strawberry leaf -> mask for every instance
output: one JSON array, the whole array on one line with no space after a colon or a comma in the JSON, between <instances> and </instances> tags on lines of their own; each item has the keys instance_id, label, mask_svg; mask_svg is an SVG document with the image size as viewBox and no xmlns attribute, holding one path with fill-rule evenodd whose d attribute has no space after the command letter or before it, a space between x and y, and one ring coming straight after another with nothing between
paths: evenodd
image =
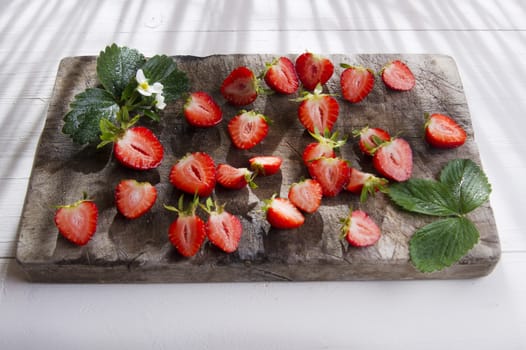
<instances>
[{"instance_id":1,"label":"strawberry leaf","mask_svg":"<svg viewBox=\"0 0 526 350\"><path fill-rule=\"evenodd\" d=\"M65 123L62 129L63 133L67 134L72 138L74 142L79 144L96 143L99 139L101 132L99 125L102 118L111 121L115 121L119 107L111 93L102 89L96 88L90 88L76 95L74 100L70 105L71 110L65 115L64 120Z\"/></svg>"},{"instance_id":2,"label":"strawberry leaf","mask_svg":"<svg viewBox=\"0 0 526 350\"><path fill-rule=\"evenodd\" d=\"M167 103L175 100L181 96L181 95L189 90L189 82L186 73L183 72L177 69L176 63L172 58L165 55L156 55L149 59L142 67L146 77L152 82L159 82L163 84L163 94Z\"/></svg>"},{"instance_id":3,"label":"strawberry leaf","mask_svg":"<svg viewBox=\"0 0 526 350\"><path fill-rule=\"evenodd\" d=\"M453 217L439 220L425 226L416 231L410 242L410 257L416 268L423 272L430 272L440 270L455 263L471 249L479 241L479 233L477 229L469 219L462 217Z\"/></svg>"},{"instance_id":4,"label":"strawberry leaf","mask_svg":"<svg viewBox=\"0 0 526 350\"><path fill-rule=\"evenodd\" d=\"M422 179L411 179L405 182L395 183L390 186L388 192L389 197L398 205L411 212L435 216L446 216L457 215L459 210L458 205L451 193L450 188L446 185L437 181Z\"/></svg>"},{"instance_id":5,"label":"strawberry leaf","mask_svg":"<svg viewBox=\"0 0 526 350\"><path fill-rule=\"evenodd\" d=\"M123 92L132 80L134 79L138 69L144 64L145 60L144 56L136 50L125 47L120 47L114 44L106 47L104 51L100 52L99 56L97 59L97 72L98 78L105 89L111 93L119 101Z\"/></svg>"},{"instance_id":6,"label":"strawberry leaf","mask_svg":"<svg viewBox=\"0 0 526 350\"><path fill-rule=\"evenodd\" d=\"M491 192L491 187L486 176L479 166L472 161L467 159L457 159L448 163L441 172L440 181L449 187L459 206L459 214L465 214L470 212L478 207L488 200Z\"/></svg>"}]
</instances>

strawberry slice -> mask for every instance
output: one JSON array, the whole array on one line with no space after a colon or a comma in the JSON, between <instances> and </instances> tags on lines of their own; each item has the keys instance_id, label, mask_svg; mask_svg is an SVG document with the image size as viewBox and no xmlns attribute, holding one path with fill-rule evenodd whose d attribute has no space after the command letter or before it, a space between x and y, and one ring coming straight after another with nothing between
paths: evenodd
<instances>
[{"instance_id":1,"label":"strawberry slice","mask_svg":"<svg viewBox=\"0 0 526 350\"><path fill-rule=\"evenodd\" d=\"M328 130L331 131L338 118L339 112L339 104L335 98L327 94L322 94L322 86L318 85L314 91L314 94L307 92L301 97L294 100L301 102L298 109L298 117L303 126L311 133L323 133Z\"/></svg>"},{"instance_id":2,"label":"strawberry slice","mask_svg":"<svg viewBox=\"0 0 526 350\"><path fill-rule=\"evenodd\" d=\"M252 170L259 175L268 176L277 173L280 169L282 162L282 158L275 156L257 156L249 159L249 163Z\"/></svg>"},{"instance_id":3,"label":"strawberry slice","mask_svg":"<svg viewBox=\"0 0 526 350\"><path fill-rule=\"evenodd\" d=\"M279 57L271 63L267 63L267 67L264 73L264 79L267 85L273 90L282 94L291 94L297 91L299 86L299 82L294 65L290 59L286 57Z\"/></svg>"},{"instance_id":4,"label":"strawberry slice","mask_svg":"<svg viewBox=\"0 0 526 350\"><path fill-rule=\"evenodd\" d=\"M304 223L305 219L302 213L287 198L281 198L273 196L270 200L265 200L265 205L263 209L266 213L266 218L270 225L279 229L292 229L300 227Z\"/></svg>"},{"instance_id":5,"label":"strawberry slice","mask_svg":"<svg viewBox=\"0 0 526 350\"><path fill-rule=\"evenodd\" d=\"M224 210L224 206L219 205L208 198L206 203L206 207L202 206L205 211L209 214L209 218L205 225L207 238L216 246L226 253L231 253L237 250L242 235L243 229L242 224L238 217Z\"/></svg>"},{"instance_id":6,"label":"strawberry slice","mask_svg":"<svg viewBox=\"0 0 526 350\"><path fill-rule=\"evenodd\" d=\"M209 196L212 192L215 186L216 180L216 170L214 161L207 153L201 152L196 152L192 153L189 153L174 164L171 169L169 177L172 184L180 190L190 194L196 194L203 197Z\"/></svg>"},{"instance_id":7,"label":"strawberry slice","mask_svg":"<svg viewBox=\"0 0 526 350\"><path fill-rule=\"evenodd\" d=\"M184 116L189 124L198 127L209 127L214 126L221 122L222 118L222 112L220 107L212 97L208 93L201 91L193 92L187 99L183 109Z\"/></svg>"},{"instance_id":8,"label":"strawberry slice","mask_svg":"<svg viewBox=\"0 0 526 350\"><path fill-rule=\"evenodd\" d=\"M55 224L58 229L60 234L73 243L79 245L86 245L96 231L98 216L98 208L94 202L86 198L84 194L84 198L72 204L60 206L58 206L54 216L54 220Z\"/></svg>"},{"instance_id":9,"label":"strawberry slice","mask_svg":"<svg viewBox=\"0 0 526 350\"><path fill-rule=\"evenodd\" d=\"M389 88L393 90L402 91L407 91L412 89L415 85L415 78L413 74L409 68L406 64L399 60L394 61L390 62L383 67L381 71L381 77L385 85Z\"/></svg>"},{"instance_id":10,"label":"strawberry slice","mask_svg":"<svg viewBox=\"0 0 526 350\"><path fill-rule=\"evenodd\" d=\"M381 230L368 214L360 210L353 210L346 219L342 220L343 223L342 228L342 238L345 237L349 244L356 247L364 247L373 245L381 238Z\"/></svg>"},{"instance_id":11,"label":"strawberry slice","mask_svg":"<svg viewBox=\"0 0 526 350\"><path fill-rule=\"evenodd\" d=\"M228 132L234 146L240 149L250 149L262 141L268 135L268 125L267 118L263 115L254 111L244 111L232 118L228 124Z\"/></svg>"},{"instance_id":12,"label":"strawberry slice","mask_svg":"<svg viewBox=\"0 0 526 350\"><path fill-rule=\"evenodd\" d=\"M289 188L288 197L291 202L298 208L303 211L307 213L314 213L318 209L321 204L322 196L322 188L319 182L315 180L311 179L306 179L297 183L293 183Z\"/></svg>"},{"instance_id":13,"label":"strawberry slice","mask_svg":"<svg viewBox=\"0 0 526 350\"><path fill-rule=\"evenodd\" d=\"M350 175L350 169L347 162L340 158L328 158L322 157L309 162L307 167L311 177L319 182L322 188L323 195L330 197L335 196L341 192L346 184L348 183Z\"/></svg>"},{"instance_id":14,"label":"strawberry slice","mask_svg":"<svg viewBox=\"0 0 526 350\"><path fill-rule=\"evenodd\" d=\"M360 194L360 201L363 202L366 200L368 195L373 194L378 191L386 191L386 187L389 182L385 179L377 177L371 173L363 172L355 168L350 168L350 176L349 181L345 188L348 191L355 194Z\"/></svg>"},{"instance_id":15,"label":"strawberry slice","mask_svg":"<svg viewBox=\"0 0 526 350\"><path fill-rule=\"evenodd\" d=\"M341 64L341 67L346 69L341 73L340 82L343 98L352 103L357 103L363 100L373 89L375 80L373 71L369 69L359 66L352 66L345 64Z\"/></svg>"},{"instance_id":16,"label":"strawberry slice","mask_svg":"<svg viewBox=\"0 0 526 350\"><path fill-rule=\"evenodd\" d=\"M318 141L308 144L303 151L302 157L304 164L307 166L310 161L323 157L330 158L336 157L334 149L338 148L342 146L346 143L346 139L338 140L338 133L331 134L327 132L322 136L319 134L309 133Z\"/></svg>"},{"instance_id":17,"label":"strawberry slice","mask_svg":"<svg viewBox=\"0 0 526 350\"><path fill-rule=\"evenodd\" d=\"M255 75L250 69L244 66L241 66L234 69L223 81L220 89L221 93L226 100L235 106L242 106L250 104L255 101L258 95L258 83Z\"/></svg>"},{"instance_id":18,"label":"strawberry slice","mask_svg":"<svg viewBox=\"0 0 526 350\"><path fill-rule=\"evenodd\" d=\"M297 74L305 89L311 91L319 84L324 85L330 78L334 71L334 66L329 59L309 52L305 52L296 58L295 67Z\"/></svg>"},{"instance_id":19,"label":"strawberry slice","mask_svg":"<svg viewBox=\"0 0 526 350\"><path fill-rule=\"evenodd\" d=\"M425 134L426 141L432 146L439 148L455 148L464 144L466 140L467 135L464 129L454 120L450 117L446 115L436 113L430 115L426 113Z\"/></svg>"},{"instance_id":20,"label":"strawberry slice","mask_svg":"<svg viewBox=\"0 0 526 350\"><path fill-rule=\"evenodd\" d=\"M361 129L353 131L353 135L356 137L359 137L359 147L361 151L365 154L372 156L375 152L380 144L390 140L391 138L390 134L386 131L380 128L373 128L365 127Z\"/></svg>"},{"instance_id":21,"label":"strawberry slice","mask_svg":"<svg viewBox=\"0 0 526 350\"><path fill-rule=\"evenodd\" d=\"M226 164L218 164L216 171L216 181L222 186L228 189L241 189L249 184L251 188L257 188L257 185L253 181L256 174L252 172L246 168L236 168L230 165Z\"/></svg>"},{"instance_id":22,"label":"strawberry slice","mask_svg":"<svg viewBox=\"0 0 526 350\"><path fill-rule=\"evenodd\" d=\"M193 201L185 211L183 201L185 196L181 195L177 208L172 206L165 205L164 207L168 210L173 211L178 213L178 217L171 224L168 232L169 240L179 253L185 257L192 257L198 252L206 237L206 231L204 221L194 212L198 204L199 197L195 196Z\"/></svg>"},{"instance_id":23,"label":"strawberry slice","mask_svg":"<svg viewBox=\"0 0 526 350\"><path fill-rule=\"evenodd\" d=\"M135 126L124 131L114 142L114 154L116 159L123 165L130 168L140 170L146 170L155 168L160 165L164 154L164 150L162 145L152 131L145 127L139 126Z\"/></svg>"},{"instance_id":24,"label":"strawberry slice","mask_svg":"<svg viewBox=\"0 0 526 350\"><path fill-rule=\"evenodd\" d=\"M133 179L122 180L116 187L115 192L115 200L118 211L127 218L132 219L138 218L147 212L154 204L157 198L157 191L155 187L148 182L139 182Z\"/></svg>"},{"instance_id":25,"label":"strawberry slice","mask_svg":"<svg viewBox=\"0 0 526 350\"><path fill-rule=\"evenodd\" d=\"M411 148L408 142L401 138L396 138L379 146L373 157L373 165L378 172L383 176L389 179L400 182L408 180L412 176L413 161Z\"/></svg>"}]
</instances>

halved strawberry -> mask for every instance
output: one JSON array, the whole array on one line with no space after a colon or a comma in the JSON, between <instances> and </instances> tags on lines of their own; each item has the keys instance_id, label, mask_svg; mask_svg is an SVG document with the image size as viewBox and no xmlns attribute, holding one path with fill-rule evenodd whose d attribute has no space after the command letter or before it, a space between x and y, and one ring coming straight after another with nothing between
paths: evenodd
<instances>
[{"instance_id":1,"label":"halved strawberry","mask_svg":"<svg viewBox=\"0 0 526 350\"><path fill-rule=\"evenodd\" d=\"M264 73L264 80L271 89L282 94L291 94L297 91L299 84L294 65L290 59L286 57L279 57L271 63L267 63L267 67Z\"/></svg>"},{"instance_id":2,"label":"halved strawberry","mask_svg":"<svg viewBox=\"0 0 526 350\"><path fill-rule=\"evenodd\" d=\"M118 211L127 218L132 219L138 218L147 212L154 204L157 198L157 191L155 187L148 182L139 182L133 179L127 179L119 182L115 190L115 200Z\"/></svg>"},{"instance_id":3,"label":"halved strawberry","mask_svg":"<svg viewBox=\"0 0 526 350\"><path fill-rule=\"evenodd\" d=\"M298 108L298 117L303 126L311 133L324 133L326 130L331 131L338 118L339 112L339 105L337 100L333 97L327 94L322 94L322 86L318 85L314 90L314 94L308 92L304 92L303 96L294 100L301 102Z\"/></svg>"},{"instance_id":4,"label":"halved strawberry","mask_svg":"<svg viewBox=\"0 0 526 350\"><path fill-rule=\"evenodd\" d=\"M365 127L361 129L353 131L353 135L356 137L359 137L359 147L361 151L365 154L372 156L377 149L379 145L386 141L389 141L391 138L390 134L386 131L380 128L375 128Z\"/></svg>"},{"instance_id":5,"label":"halved strawberry","mask_svg":"<svg viewBox=\"0 0 526 350\"><path fill-rule=\"evenodd\" d=\"M373 71L369 69L359 66L352 66L345 64L341 64L341 68L347 68L341 73L340 82L343 98L352 103L357 103L363 100L373 89L375 80Z\"/></svg>"},{"instance_id":6,"label":"halved strawberry","mask_svg":"<svg viewBox=\"0 0 526 350\"><path fill-rule=\"evenodd\" d=\"M411 177L413 165L412 150L408 142L401 138L396 138L382 144L375 153L373 157L373 165L378 172L383 176L389 179L400 182L408 180Z\"/></svg>"},{"instance_id":7,"label":"halved strawberry","mask_svg":"<svg viewBox=\"0 0 526 350\"><path fill-rule=\"evenodd\" d=\"M302 213L286 198L281 198L273 196L271 199L265 201L265 205L263 209L266 213L266 220L274 227L280 229L291 229L300 227L304 223L305 219Z\"/></svg>"},{"instance_id":8,"label":"halved strawberry","mask_svg":"<svg viewBox=\"0 0 526 350\"><path fill-rule=\"evenodd\" d=\"M58 206L54 216L54 220L55 224L58 229L60 234L73 243L79 245L86 245L96 231L98 216L98 208L94 202L86 198L86 194L82 199L69 205Z\"/></svg>"},{"instance_id":9,"label":"halved strawberry","mask_svg":"<svg viewBox=\"0 0 526 350\"><path fill-rule=\"evenodd\" d=\"M311 91L319 84L324 85L330 78L334 71L334 66L329 59L309 52L305 52L296 58L295 67L297 74L305 89Z\"/></svg>"},{"instance_id":10,"label":"halved strawberry","mask_svg":"<svg viewBox=\"0 0 526 350\"><path fill-rule=\"evenodd\" d=\"M303 151L302 157L304 164L307 165L311 161L322 157L329 158L333 158L337 156L333 150L342 146L346 143L346 139L338 140L338 133L331 134L327 132L323 136L319 134L309 133L318 141L308 144Z\"/></svg>"},{"instance_id":11,"label":"halved strawberry","mask_svg":"<svg viewBox=\"0 0 526 350\"><path fill-rule=\"evenodd\" d=\"M359 210L353 210L346 219L342 220L342 239L344 236L350 245L357 247L364 247L374 245L381 238L381 230L369 215L363 211Z\"/></svg>"},{"instance_id":12,"label":"halved strawberry","mask_svg":"<svg viewBox=\"0 0 526 350\"><path fill-rule=\"evenodd\" d=\"M360 194L360 201L364 202L369 194L373 194L377 191L385 191L388 183L387 179L380 178L370 173L364 172L355 168L350 168L350 176L349 181L345 188L348 191L355 194Z\"/></svg>"},{"instance_id":13,"label":"halved strawberry","mask_svg":"<svg viewBox=\"0 0 526 350\"><path fill-rule=\"evenodd\" d=\"M216 171L216 181L222 186L229 189L240 189L244 187L249 184L251 188L256 188L257 186L253 181L256 174L246 168L236 168L230 165L226 164L218 164Z\"/></svg>"},{"instance_id":14,"label":"halved strawberry","mask_svg":"<svg viewBox=\"0 0 526 350\"><path fill-rule=\"evenodd\" d=\"M258 84L255 74L247 67L241 66L234 69L223 81L220 90L222 95L227 101L236 106L242 106L250 104L255 101L258 95Z\"/></svg>"},{"instance_id":15,"label":"halved strawberry","mask_svg":"<svg viewBox=\"0 0 526 350\"><path fill-rule=\"evenodd\" d=\"M267 118L262 114L252 111L242 111L241 113L232 118L228 124L228 132L235 147L242 149L250 149L263 140L268 135L268 125Z\"/></svg>"},{"instance_id":16,"label":"halved strawberry","mask_svg":"<svg viewBox=\"0 0 526 350\"><path fill-rule=\"evenodd\" d=\"M212 97L208 93L201 91L190 93L183 108L184 115L188 123L197 127L210 127L216 125L222 121L222 112L220 107Z\"/></svg>"},{"instance_id":17,"label":"halved strawberry","mask_svg":"<svg viewBox=\"0 0 526 350\"><path fill-rule=\"evenodd\" d=\"M289 188L288 197L291 202L298 208L303 211L309 213L314 213L318 209L321 204L322 196L322 188L319 182L313 179L306 179L297 183L293 183Z\"/></svg>"},{"instance_id":18,"label":"halved strawberry","mask_svg":"<svg viewBox=\"0 0 526 350\"><path fill-rule=\"evenodd\" d=\"M401 91L407 91L412 89L415 85L415 78L413 74L409 68L406 64L399 60L394 61L390 62L383 67L381 71L381 77L386 86L391 89Z\"/></svg>"},{"instance_id":19,"label":"halved strawberry","mask_svg":"<svg viewBox=\"0 0 526 350\"><path fill-rule=\"evenodd\" d=\"M257 156L249 159L249 163L252 170L259 175L268 176L277 173L280 169L282 162L282 158L277 156Z\"/></svg>"},{"instance_id":20,"label":"halved strawberry","mask_svg":"<svg viewBox=\"0 0 526 350\"><path fill-rule=\"evenodd\" d=\"M350 175L350 169L347 162L340 158L327 158L323 157L310 161L307 167L311 177L319 182L322 188L323 195L330 197L335 196L341 192L346 184L348 183Z\"/></svg>"},{"instance_id":21,"label":"halved strawberry","mask_svg":"<svg viewBox=\"0 0 526 350\"><path fill-rule=\"evenodd\" d=\"M145 127L141 126L135 126L124 131L114 142L114 154L116 159L123 165L132 169L143 170L152 169L160 165L164 154L164 150L162 145L152 131Z\"/></svg>"},{"instance_id":22,"label":"halved strawberry","mask_svg":"<svg viewBox=\"0 0 526 350\"><path fill-rule=\"evenodd\" d=\"M206 237L206 231L204 221L194 212L198 204L199 197L195 196L193 201L185 211L183 203L184 196L182 194L179 199L177 208L172 206L164 205L167 210L178 212L178 218L173 221L169 228L168 234L171 244L177 249L179 253L185 257L192 257L198 252Z\"/></svg>"},{"instance_id":23,"label":"halved strawberry","mask_svg":"<svg viewBox=\"0 0 526 350\"><path fill-rule=\"evenodd\" d=\"M431 146L439 148L453 148L461 146L465 143L467 135L464 129L454 120L450 117L446 115L436 113L430 115L426 113L425 132L425 136L426 140Z\"/></svg>"},{"instance_id":24,"label":"halved strawberry","mask_svg":"<svg viewBox=\"0 0 526 350\"><path fill-rule=\"evenodd\" d=\"M207 153L201 152L196 152L190 153L180 159L172 166L169 177L172 184L180 190L190 194L196 194L203 197L209 196L212 192L215 186L216 180L216 170L214 161Z\"/></svg>"},{"instance_id":25,"label":"halved strawberry","mask_svg":"<svg viewBox=\"0 0 526 350\"><path fill-rule=\"evenodd\" d=\"M227 253L231 253L237 250L242 235L243 229L242 224L238 217L224 210L224 205L221 206L213 202L211 198L208 198L206 204L203 208L209 215L205 228L208 239L216 246Z\"/></svg>"}]
</instances>

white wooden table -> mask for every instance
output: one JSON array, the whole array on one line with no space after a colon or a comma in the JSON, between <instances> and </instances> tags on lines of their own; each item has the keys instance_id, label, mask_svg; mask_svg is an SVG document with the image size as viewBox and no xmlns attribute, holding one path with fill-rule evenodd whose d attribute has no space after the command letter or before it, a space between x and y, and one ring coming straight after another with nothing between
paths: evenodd
<instances>
[{"instance_id":1,"label":"white wooden table","mask_svg":"<svg viewBox=\"0 0 526 350\"><path fill-rule=\"evenodd\" d=\"M464 0L416 1L373 0L366 1L194 1L6 1L0 0L0 232L0 349L90 349L94 348L165 349L450 349L526 349L526 225L521 221L526 212L526 165L524 132L526 125L526 3L521 0L480 1ZM471 280L375 282L202 284L97 285L32 284L27 282L14 261L18 225L34 154L43 124L59 61L64 56L93 55L112 42L138 49L145 54L188 54L202 56L218 53L300 53L306 50L323 53L443 53L454 57L462 77L483 164L494 190L491 197L502 246L502 259L489 277Z\"/></svg>"}]
</instances>

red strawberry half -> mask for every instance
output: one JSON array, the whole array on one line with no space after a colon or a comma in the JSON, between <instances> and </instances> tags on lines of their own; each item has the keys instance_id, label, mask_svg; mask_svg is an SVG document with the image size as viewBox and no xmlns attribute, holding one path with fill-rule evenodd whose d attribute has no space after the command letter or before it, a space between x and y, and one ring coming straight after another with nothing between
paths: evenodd
<instances>
[{"instance_id":1,"label":"red strawberry half","mask_svg":"<svg viewBox=\"0 0 526 350\"><path fill-rule=\"evenodd\" d=\"M359 210L353 210L343 222L342 231L342 235L352 246L363 247L374 245L381 237L381 230L366 212Z\"/></svg>"},{"instance_id":2,"label":"red strawberry half","mask_svg":"<svg viewBox=\"0 0 526 350\"><path fill-rule=\"evenodd\" d=\"M369 69L358 66L351 66L344 64L340 65L345 68L340 77L340 82L343 98L352 103L357 103L363 100L372 90L374 86L374 73Z\"/></svg>"},{"instance_id":3,"label":"red strawberry half","mask_svg":"<svg viewBox=\"0 0 526 350\"><path fill-rule=\"evenodd\" d=\"M353 136L359 137L359 147L361 151L365 154L372 156L377 149L379 145L386 141L389 141L391 138L390 134L386 131L380 128L373 128L365 127L361 129L353 132Z\"/></svg>"},{"instance_id":4,"label":"red strawberry half","mask_svg":"<svg viewBox=\"0 0 526 350\"><path fill-rule=\"evenodd\" d=\"M240 189L244 187L249 183L251 188L256 188L257 186L253 181L255 174L246 168L236 168L230 165L226 164L218 164L216 171L216 177L217 183L226 188L231 189Z\"/></svg>"},{"instance_id":5,"label":"red strawberry half","mask_svg":"<svg viewBox=\"0 0 526 350\"><path fill-rule=\"evenodd\" d=\"M127 218L132 219L138 218L147 212L154 204L157 198L157 189L148 182L141 182L131 179L126 180L122 180L116 187L115 194L116 207L121 214Z\"/></svg>"},{"instance_id":6,"label":"red strawberry half","mask_svg":"<svg viewBox=\"0 0 526 350\"><path fill-rule=\"evenodd\" d=\"M318 181L311 179L306 179L297 183L293 183L289 188L288 197L291 202L298 208L303 211L309 213L314 213L320 206L323 194L322 193L322 188Z\"/></svg>"},{"instance_id":7,"label":"red strawberry half","mask_svg":"<svg viewBox=\"0 0 526 350\"><path fill-rule=\"evenodd\" d=\"M467 135L464 129L454 120L450 116L434 113L436 114L426 115L425 132L425 136L426 140L431 146L439 148L453 148L461 146L465 143Z\"/></svg>"},{"instance_id":8,"label":"red strawberry half","mask_svg":"<svg viewBox=\"0 0 526 350\"><path fill-rule=\"evenodd\" d=\"M170 173L170 181L174 186L180 190L190 194L196 194L203 197L209 196L212 192L215 186L216 180L216 170L214 161L207 153L201 152L196 152L188 154L176 162L172 167Z\"/></svg>"},{"instance_id":9,"label":"red strawberry half","mask_svg":"<svg viewBox=\"0 0 526 350\"><path fill-rule=\"evenodd\" d=\"M264 211L266 211L266 220L274 227L280 229L291 229L300 227L304 223L305 219L302 213L286 198L271 197L273 198L265 201Z\"/></svg>"},{"instance_id":10,"label":"red strawberry half","mask_svg":"<svg viewBox=\"0 0 526 350\"><path fill-rule=\"evenodd\" d=\"M349 180L350 174L350 169L347 162L340 158L326 158L322 157L309 162L308 166L308 170L311 177L319 182L322 188L323 195L330 197L335 196L340 193Z\"/></svg>"},{"instance_id":11,"label":"red strawberry half","mask_svg":"<svg viewBox=\"0 0 526 350\"><path fill-rule=\"evenodd\" d=\"M267 118L263 115L254 111L244 111L232 118L228 124L228 132L235 147L242 149L250 149L262 141L268 135L268 125Z\"/></svg>"},{"instance_id":12,"label":"red strawberry half","mask_svg":"<svg viewBox=\"0 0 526 350\"><path fill-rule=\"evenodd\" d=\"M139 126L135 126L124 131L122 135L115 140L114 145L114 155L119 162L125 166L133 169L142 170L152 169L160 165L164 154L164 150L162 145L152 131L145 127Z\"/></svg>"},{"instance_id":13,"label":"red strawberry half","mask_svg":"<svg viewBox=\"0 0 526 350\"><path fill-rule=\"evenodd\" d=\"M401 61L395 60L385 65L381 71L381 77L386 86L391 89L399 91L407 91L412 89L415 85L415 78L413 74L407 65Z\"/></svg>"},{"instance_id":14,"label":"red strawberry half","mask_svg":"<svg viewBox=\"0 0 526 350\"><path fill-rule=\"evenodd\" d=\"M85 198L69 205L59 206L54 216L54 222L60 233L64 237L75 244L80 245L86 245L96 231L98 216L98 209L96 204L92 201Z\"/></svg>"},{"instance_id":15,"label":"red strawberry half","mask_svg":"<svg viewBox=\"0 0 526 350\"><path fill-rule=\"evenodd\" d=\"M311 161L322 157L329 158L333 158L337 156L333 150L342 146L346 143L346 139L338 140L338 133L336 132L331 135L327 132L324 137L319 134L310 133L318 141L308 144L303 151L302 157L304 164L307 165Z\"/></svg>"},{"instance_id":16,"label":"red strawberry half","mask_svg":"<svg viewBox=\"0 0 526 350\"><path fill-rule=\"evenodd\" d=\"M400 182L408 180L412 176L413 161L411 148L408 142L401 138L397 138L381 145L375 153L373 159L373 165L378 172L383 176L389 179Z\"/></svg>"},{"instance_id":17,"label":"red strawberry half","mask_svg":"<svg viewBox=\"0 0 526 350\"><path fill-rule=\"evenodd\" d=\"M227 101L236 106L242 106L250 104L255 101L258 95L258 83L255 75L250 69L244 66L240 66L233 70L223 81L220 90L222 95Z\"/></svg>"},{"instance_id":18,"label":"red strawberry half","mask_svg":"<svg viewBox=\"0 0 526 350\"><path fill-rule=\"evenodd\" d=\"M388 181L385 179L377 177L371 173L363 172L355 168L351 168L350 178L348 183L344 188L352 193L356 194L360 194L360 199L362 202L366 200L369 194L373 194L377 191L385 191Z\"/></svg>"},{"instance_id":19,"label":"red strawberry half","mask_svg":"<svg viewBox=\"0 0 526 350\"><path fill-rule=\"evenodd\" d=\"M330 78L334 71L334 66L328 58L322 57L309 52L305 52L296 58L295 67L297 74L305 89L311 91L319 84L324 85Z\"/></svg>"},{"instance_id":20,"label":"red strawberry half","mask_svg":"<svg viewBox=\"0 0 526 350\"><path fill-rule=\"evenodd\" d=\"M267 64L267 68L264 74L264 80L271 89L282 94L291 94L297 91L299 84L294 65L290 59L286 57L280 57L271 63Z\"/></svg>"},{"instance_id":21,"label":"red strawberry half","mask_svg":"<svg viewBox=\"0 0 526 350\"><path fill-rule=\"evenodd\" d=\"M277 173L280 169L282 162L282 158L275 156L257 156L249 159L249 163L252 170L259 175L268 176Z\"/></svg>"},{"instance_id":22,"label":"red strawberry half","mask_svg":"<svg viewBox=\"0 0 526 350\"><path fill-rule=\"evenodd\" d=\"M216 125L222 121L222 112L220 107L208 93L200 91L190 94L183 108L184 115L189 124L198 127L210 127Z\"/></svg>"},{"instance_id":23,"label":"red strawberry half","mask_svg":"<svg viewBox=\"0 0 526 350\"><path fill-rule=\"evenodd\" d=\"M321 85L318 85L313 94L308 92L294 101L301 101L301 102L298 108L298 117L303 126L311 133L323 133L328 130L331 131L338 118L339 112L339 104L335 98L327 94L323 94Z\"/></svg>"},{"instance_id":24,"label":"red strawberry half","mask_svg":"<svg viewBox=\"0 0 526 350\"><path fill-rule=\"evenodd\" d=\"M165 209L179 213L177 219L173 221L169 228L168 235L170 241L180 254L186 257L192 257L198 252L206 237L206 231L204 222L195 212L198 202L198 197L195 197L187 210L184 209L183 200L183 196L181 196L178 203L178 207L169 206L165 205Z\"/></svg>"},{"instance_id":25,"label":"red strawberry half","mask_svg":"<svg viewBox=\"0 0 526 350\"><path fill-rule=\"evenodd\" d=\"M242 235L243 229L242 224L238 217L224 210L224 206L220 206L215 203L209 198L207 200L207 206L203 208L208 212L209 218L206 224L206 233L209 240L216 246L227 253L231 253L237 250Z\"/></svg>"}]
</instances>

